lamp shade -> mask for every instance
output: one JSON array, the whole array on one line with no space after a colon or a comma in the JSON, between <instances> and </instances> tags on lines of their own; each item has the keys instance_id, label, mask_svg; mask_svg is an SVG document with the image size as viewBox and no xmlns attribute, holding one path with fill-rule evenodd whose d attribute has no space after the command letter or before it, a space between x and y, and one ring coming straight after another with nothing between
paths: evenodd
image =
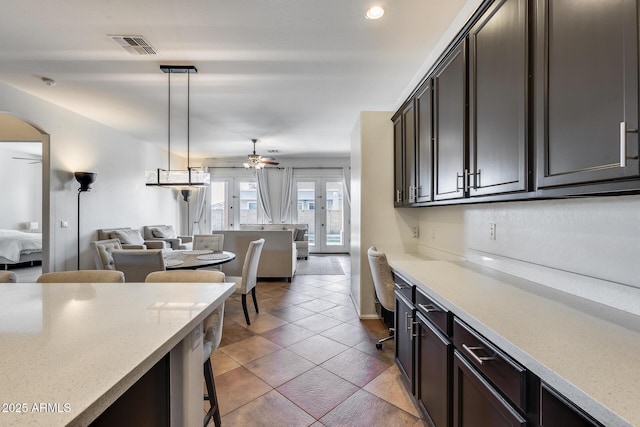
<instances>
[{"instance_id":1,"label":"lamp shade","mask_svg":"<svg viewBox=\"0 0 640 427\"><path fill-rule=\"evenodd\" d=\"M75 178L80 185L79 191L83 192L90 191L92 182L93 184L97 177L97 173L87 172L75 172L74 174Z\"/></svg>"}]
</instances>

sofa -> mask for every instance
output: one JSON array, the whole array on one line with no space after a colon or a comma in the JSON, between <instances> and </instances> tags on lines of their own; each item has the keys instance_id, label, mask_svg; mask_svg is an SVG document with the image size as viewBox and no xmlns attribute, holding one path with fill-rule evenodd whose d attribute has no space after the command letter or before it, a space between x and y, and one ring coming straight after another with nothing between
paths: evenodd
<instances>
[{"instance_id":1,"label":"sofa","mask_svg":"<svg viewBox=\"0 0 640 427\"><path fill-rule=\"evenodd\" d=\"M288 230L292 231L294 241L296 245L297 254L297 258L301 258L308 259L309 252L308 239L308 224L245 224L239 226L239 230L257 231L270 230Z\"/></svg>"},{"instance_id":2,"label":"sofa","mask_svg":"<svg viewBox=\"0 0 640 427\"><path fill-rule=\"evenodd\" d=\"M167 245L174 250L191 250L193 245L192 242L192 236L178 236L173 227L169 225L151 225L142 227L142 234L145 240L152 241L161 241L166 242Z\"/></svg>"},{"instance_id":3,"label":"sofa","mask_svg":"<svg viewBox=\"0 0 640 427\"><path fill-rule=\"evenodd\" d=\"M164 241L158 240L146 240L140 232L139 230L136 230L129 227L123 227L119 228L97 229L98 241L114 239L119 240L123 249L165 249L167 246Z\"/></svg>"},{"instance_id":4,"label":"sofa","mask_svg":"<svg viewBox=\"0 0 640 427\"><path fill-rule=\"evenodd\" d=\"M215 234L224 234L224 250L236 253L236 259L227 263L221 264L221 270L228 276L242 276L242 269L246 253L250 242L261 238L265 239L258 267L258 278L285 278L290 282L295 273L297 264L297 254L296 245L293 240L293 232L289 230L267 230L263 231L239 230L228 230L226 231L216 231Z\"/></svg>"}]
</instances>

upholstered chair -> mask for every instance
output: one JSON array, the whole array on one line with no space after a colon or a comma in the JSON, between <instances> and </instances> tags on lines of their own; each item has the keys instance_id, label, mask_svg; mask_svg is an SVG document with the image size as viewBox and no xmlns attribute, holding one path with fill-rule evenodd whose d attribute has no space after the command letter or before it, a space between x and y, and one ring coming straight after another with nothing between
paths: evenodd
<instances>
[{"instance_id":1,"label":"upholstered chair","mask_svg":"<svg viewBox=\"0 0 640 427\"><path fill-rule=\"evenodd\" d=\"M114 250L121 250L122 246L119 239L106 239L108 240L103 240L91 242L90 244L93 254L97 270L115 270L115 267L112 254Z\"/></svg>"},{"instance_id":2,"label":"upholstered chair","mask_svg":"<svg viewBox=\"0 0 640 427\"><path fill-rule=\"evenodd\" d=\"M17 282L17 278L14 272L8 271L0 271L0 283L15 283Z\"/></svg>"},{"instance_id":3,"label":"upholstered chair","mask_svg":"<svg viewBox=\"0 0 640 427\"><path fill-rule=\"evenodd\" d=\"M227 281L236 283L236 292L242 293L242 305L247 325L250 325L250 321L246 299L249 292L251 293L256 313L259 313L259 311L256 294L257 272L261 253L264 245L265 239L261 238L250 243L245 256L242 272L242 277L227 276Z\"/></svg>"},{"instance_id":4,"label":"upholstered chair","mask_svg":"<svg viewBox=\"0 0 640 427\"><path fill-rule=\"evenodd\" d=\"M163 250L149 249L151 250L114 250L113 253L115 268L124 273L126 282L144 282L148 274L155 271L165 271L165 266L163 254Z\"/></svg>"},{"instance_id":5,"label":"upholstered chair","mask_svg":"<svg viewBox=\"0 0 640 427\"><path fill-rule=\"evenodd\" d=\"M224 236L223 234L212 234L208 235L193 235L193 250L204 250L221 251L223 250Z\"/></svg>"},{"instance_id":6,"label":"upholstered chair","mask_svg":"<svg viewBox=\"0 0 640 427\"><path fill-rule=\"evenodd\" d=\"M214 378L210 356L217 349L221 341L223 323L224 307L224 302L219 306L203 322L204 333L203 342L203 368L207 394L204 399L210 401L210 408L204 419L204 426L208 425L210 419L213 418L216 427L220 427L221 421L215 386ZM225 274L221 272L211 271L187 270L179 270L175 271L155 272L149 274L146 278L145 282L189 282L220 283L225 281Z\"/></svg>"},{"instance_id":7,"label":"upholstered chair","mask_svg":"<svg viewBox=\"0 0 640 427\"><path fill-rule=\"evenodd\" d=\"M40 276L37 280L37 283L124 283L124 275L121 271L109 270L79 270L77 271L68 271L45 273Z\"/></svg>"},{"instance_id":8,"label":"upholstered chair","mask_svg":"<svg viewBox=\"0 0 640 427\"><path fill-rule=\"evenodd\" d=\"M382 306L390 312L394 312L395 308L395 287L392 274L385 253L377 251L376 247L371 246L368 250L368 258L373 279L376 295ZM383 342L393 338L393 329L390 329L390 335L382 339L377 342L376 346L380 351Z\"/></svg>"}]
</instances>

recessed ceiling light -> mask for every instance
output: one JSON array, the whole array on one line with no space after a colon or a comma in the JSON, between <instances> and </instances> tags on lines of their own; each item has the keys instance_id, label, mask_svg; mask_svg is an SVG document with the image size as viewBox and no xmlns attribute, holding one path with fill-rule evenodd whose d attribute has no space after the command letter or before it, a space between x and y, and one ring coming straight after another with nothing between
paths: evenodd
<instances>
[{"instance_id":1,"label":"recessed ceiling light","mask_svg":"<svg viewBox=\"0 0 640 427\"><path fill-rule=\"evenodd\" d=\"M369 19L374 20L379 19L384 15L385 11L383 7L379 6L374 6L367 10L366 14L366 18Z\"/></svg>"}]
</instances>

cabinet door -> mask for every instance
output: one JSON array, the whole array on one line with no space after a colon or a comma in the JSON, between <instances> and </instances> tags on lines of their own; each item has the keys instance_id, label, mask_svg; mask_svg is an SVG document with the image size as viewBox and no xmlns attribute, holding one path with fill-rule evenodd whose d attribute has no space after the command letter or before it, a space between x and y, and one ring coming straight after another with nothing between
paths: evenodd
<instances>
[{"instance_id":1,"label":"cabinet door","mask_svg":"<svg viewBox=\"0 0 640 427\"><path fill-rule=\"evenodd\" d=\"M416 129L416 143L417 157L416 174L415 178L416 182L416 196L415 203L421 203L432 201L432 154L433 136L432 113L432 84L430 78L417 93L415 103Z\"/></svg>"},{"instance_id":2,"label":"cabinet door","mask_svg":"<svg viewBox=\"0 0 640 427\"><path fill-rule=\"evenodd\" d=\"M411 304L396 292L395 317L395 356L396 362L410 387L410 390L413 392L413 324L414 311Z\"/></svg>"},{"instance_id":3,"label":"cabinet door","mask_svg":"<svg viewBox=\"0 0 640 427\"><path fill-rule=\"evenodd\" d=\"M589 420L586 415L582 415L569 403L563 398L550 389L543 383L541 387L540 423L541 427L591 427L600 426L597 422Z\"/></svg>"},{"instance_id":4,"label":"cabinet door","mask_svg":"<svg viewBox=\"0 0 640 427\"><path fill-rule=\"evenodd\" d=\"M528 49L527 0L500 0L490 7L469 32L469 108L470 174L468 181L470 196L477 196L508 192L527 191L529 178L527 133Z\"/></svg>"},{"instance_id":5,"label":"cabinet door","mask_svg":"<svg viewBox=\"0 0 640 427\"><path fill-rule=\"evenodd\" d=\"M485 379L481 377L469 363L455 350L453 361L454 372L453 377L454 381L453 390L453 426L458 427L511 427L518 426L523 427L527 425L526 420L516 411L512 408L508 402L501 397Z\"/></svg>"},{"instance_id":6,"label":"cabinet door","mask_svg":"<svg viewBox=\"0 0 640 427\"><path fill-rule=\"evenodd\" d=\"M433 110L435 136L434 141L434 200L443 200L465 197L466 139L466 56L465 42L463 41L449 53L443 62L435 71L433 77L434 93Z\"/></svg>"},{"instance_id":7,"label":"cabinet door","mask_svg":"<svg viewBox=\"0 0 640 427\"><path fill-rule=\"evenodd\" d=\"M415 203L416 173L416 152L415 113L413 100L412 99L402 112L403 122L404 164L404 188L403 205L409 205Z\"/></svg>"},{"instance_id":8,"label":"cabinet door","mask_svg":"<svg viewBox=\"0 0 640 427\"><path fill-rule=\"evenodd\" d=\"M399 115L393 119L394 133L394 192L393 197L394 203L394 207L402 206L403 194L404 171L403 140L402 119L402 115Z\"/></svg>"},{"instance_id":9,"label":"cabinet door","mask_svg":"<svg viewBox=\"0 0 640 427\"><path fill-rule=\"evenodd\" d=\"M445 337L427 320L417 313L417 325L418 331L417 335L416 380L416 397L423 410L427 413L435 427L449 427L451 422L452 396L450 376L453 345L450 340Z\"/></svg>"},{"instance_id":10,"label":"cabinet door","mask_svg":"<svg viewBox=\"0 0 640 427\"><path fill-rule=\"evenodd\" d=\"M538 156L538 187L544 187L609 180L638 176L638 135L627 130L638 128L638 58L637 7L635 1L564 0L560 1L537 0L536 56L536 141Z\"/></svg>"}]
</instances>

